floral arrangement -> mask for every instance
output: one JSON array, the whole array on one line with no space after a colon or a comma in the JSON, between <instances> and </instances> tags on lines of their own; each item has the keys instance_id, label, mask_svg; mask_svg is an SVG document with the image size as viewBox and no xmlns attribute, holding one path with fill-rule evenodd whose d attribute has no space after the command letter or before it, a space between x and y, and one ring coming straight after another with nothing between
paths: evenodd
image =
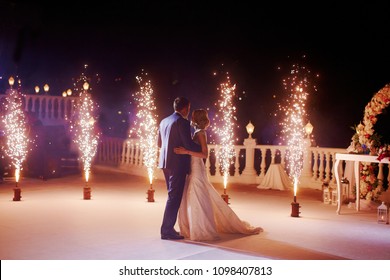
<instances>
[{"instance_id":1,"label":"floral arrangement","mask_svg":"<svg viewBox=\"0 0 390 280\"><path fill-rule=\"evenodd\" d=\"M378 158L376 158L380 161L385 158L390 158L390 146L389 144L385 144L379 148L378 153Z\"/></svg>"},{"instance_id":2,"label":"floral arrangement","mask_svg":"<svg viewBox=\"0 0 390 280\"><path fill-rule=\"evenodd\" d=\"M384 87L373 96L371 100L366 106L364 112L363 123L359 123L355 128L355 133L352 138L351 144L347 149L348 152L353 153L377 155L379 160L390 156L389 147L388 145L381 145L380 140L380 136L374 132L374 126L377 121L377 115L381 114L383 110L390 104L390 84L388 84ZM360 170L360 198L368 200L377 200L382 191L381 186L376 176L376 172L378 167L378 163L362 163Z\"/></svg>"},{"instance_id":3,"label":"floral arrangement","mask_svg":"<svg viewBox=\"0 0 390 280\"><path fill-rule=\"evenodd\" d=\"M377 179L376 174L378 169L378 165L376 164L375 164L364 163L360 165L360 197L361 199L372 200L377 200L382 191L382 190L379 184L379 180Z\"/></svg>"}]
</instances>

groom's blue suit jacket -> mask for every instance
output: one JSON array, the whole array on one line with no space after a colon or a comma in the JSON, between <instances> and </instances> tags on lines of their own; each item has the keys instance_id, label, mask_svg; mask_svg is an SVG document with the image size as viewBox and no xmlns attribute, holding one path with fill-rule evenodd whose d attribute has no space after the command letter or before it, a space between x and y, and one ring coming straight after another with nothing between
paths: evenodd
<instances>
[{"instance_id":1,"label":"groom's blue suit jacket","mask_svg":"<svg viewBox=\"0 0 390 280\"><path fill-rule=\"evenodd\" d=\"M160 150L159 162L158 167L186 173L189 173L190 169L190 155L180 155L174 153L174 148L179 146L184 147L189 150L198 152L201 151L200 145L196 144L191 137L191 133L190 122L182 117L179 113L175 112L161 121L159 128L158 145L161 149Z\"/></svg>"}]
</instances>

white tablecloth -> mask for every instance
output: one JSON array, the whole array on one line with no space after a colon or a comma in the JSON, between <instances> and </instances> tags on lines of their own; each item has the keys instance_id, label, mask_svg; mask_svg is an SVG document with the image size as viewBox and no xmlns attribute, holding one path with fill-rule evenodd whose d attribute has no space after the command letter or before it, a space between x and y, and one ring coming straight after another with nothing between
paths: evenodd
<instances>
[{"instance_id":1,"label":"white tablecloth","mask_svg":"<svg viewBox=\"0 0 390 280\"><path fill-rule=\"evenodd\" d=\"M257 188L262 189L269 189L288 190L292 187L292 183L288 175L281 164L271 164L268 169L265 176L260 185L257 186Z\"/></svg>"}]
</instances>

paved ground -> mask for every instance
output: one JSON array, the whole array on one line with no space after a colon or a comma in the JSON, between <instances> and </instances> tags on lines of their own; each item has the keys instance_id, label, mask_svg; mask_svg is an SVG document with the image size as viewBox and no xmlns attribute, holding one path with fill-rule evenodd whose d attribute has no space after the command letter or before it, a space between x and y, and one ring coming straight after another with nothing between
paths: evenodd
<instances>
[{"instance_id":1,"label":"paved ground","mask_svg":"<svg viewBox=\"0 0 390 280\"><path fill-rule=\"evenodd\" d=\"M301 260L390 260L390 226L376 223L376 210L356 211L343 206L341 215L336 215L336 206L326 205L321 202L321 192L316 190L299 190L297 197L301 207L300 217L291 217L291 203L294 195L289 191L265 190L256 189L256 185L230 185L227 192L230 198L230 205L240 217L254 225L263 227L264 232L255 236L224 235L221 241L209 242L169 241L160 239L159 230L166 197L165 182L159 181L154 182L155 202L146 202L146 192L149 187L147 179L124 173L114 169L96 166L93 171L89 185L92 189L92 200L83 200L83 191L84 183L81 175L75 175L43 181L38 179L22 178L19 184L22 190L22 201L13 201L13 188L15 184L11 177L0 186L0 259L5 260L176 260L232 260L236 259ZM222 186L217 184L214 186L222 193Z\"/></svg>"}]
</instances>

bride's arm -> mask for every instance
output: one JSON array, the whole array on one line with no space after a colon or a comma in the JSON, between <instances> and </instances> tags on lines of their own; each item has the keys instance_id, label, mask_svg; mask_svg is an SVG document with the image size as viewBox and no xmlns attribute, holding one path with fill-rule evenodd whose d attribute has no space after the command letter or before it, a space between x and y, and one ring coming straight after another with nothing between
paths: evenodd
<instances>
[{"instance_id":1,"label":"bride's arm","mask_svg":"<svg viewBox=\"0 0 390 280\"><path fill-rule=\"evenodd\" d=\"M174 152L178 154L185 154L190 155L195 157L206 158L208 157L208 149L206 137L206 135L203 131L203 133L198 133L197 136L198 141L201 147L201 152L196 152L188 150L183 147L179 147L174 149Z\"/></svg>"}]
</instances>

